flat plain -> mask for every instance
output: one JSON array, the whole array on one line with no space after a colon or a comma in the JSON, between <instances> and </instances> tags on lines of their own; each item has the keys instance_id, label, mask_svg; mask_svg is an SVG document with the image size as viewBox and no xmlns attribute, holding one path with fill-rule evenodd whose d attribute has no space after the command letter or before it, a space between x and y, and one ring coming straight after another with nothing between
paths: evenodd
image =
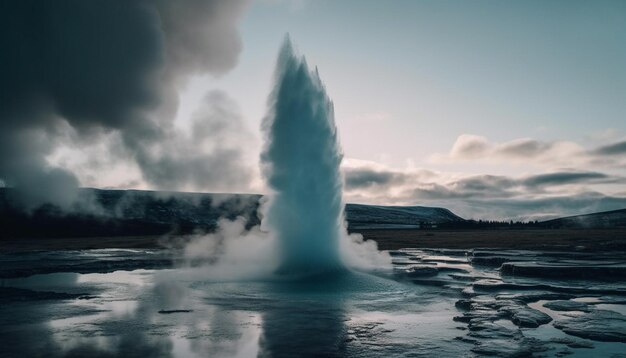
<instances>
[{"instance_id":1,"label":"flat plain","mask_svg":"<svg viewBox=\"0 0 626 358\"><path fill-rule=\"evenodd\" d=\"M358 231L365 239L377 241L380 250L395 250L403 248L423 248L468 249L480 248L511 249L596 252L603 251L626 251L626 228L616 229L562 229L490 230L424 230L408 229L362 230ZM8 238L0 240L0 251L62 250L100 249L111 248L153 248L178 247L187 241L188 236L114 236L109 237L45 238L28 238L12 239Z\"/></svg>"}]
</instances>

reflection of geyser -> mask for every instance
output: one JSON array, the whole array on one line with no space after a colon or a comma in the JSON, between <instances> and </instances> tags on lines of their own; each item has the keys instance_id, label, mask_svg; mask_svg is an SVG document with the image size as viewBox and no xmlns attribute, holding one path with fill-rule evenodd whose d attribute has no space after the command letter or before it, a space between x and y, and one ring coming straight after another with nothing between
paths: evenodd
<instances>
[{"instance_id":1,"label":"reflection of geyser","mask_svg":"<svg viewBox=\"0 0 626 358\"><path fill-rule=\"evenodd\" d=\"M332 103L326 93L317 71L311 72L303 57L296 56L290 41L287 37L280 51L276 72L276 83L269 99L269 112L262 123L266 138L266 144L261 157L263 172L273 193L263 222L277 239L281 273L306 273L333 270L343 267L339 252L340 238L344 236L342 190L342 180L339 169L343 157L338 143Z\"/></svg>"}]
</instances>

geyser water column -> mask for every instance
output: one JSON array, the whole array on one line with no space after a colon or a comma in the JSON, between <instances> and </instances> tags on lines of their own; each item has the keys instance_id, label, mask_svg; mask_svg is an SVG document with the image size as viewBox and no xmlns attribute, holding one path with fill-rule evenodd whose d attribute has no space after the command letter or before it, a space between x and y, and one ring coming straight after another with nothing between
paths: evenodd
<instances>
[{"instance_id":1,"label":"geyser water column","mask_svg":"<svg viewBox=\"0 0 626 358\"><path fill-rule=\"evenodd\" d=\"M310 71L304 58L295 53L289 37L286 37L279 54L275 77L275 85L268 101L269 111L262 124L265 137L265 145L261 157L262 170L269 186L273 190L263 222L277 239L280 262L278 272L290 274L321 272L343 268L339 252L339 242L345 229L343 223L342 180L340 169L342 154L337 137L333 105L326 93L317 71Z\"/></svg>"}]
</instances>

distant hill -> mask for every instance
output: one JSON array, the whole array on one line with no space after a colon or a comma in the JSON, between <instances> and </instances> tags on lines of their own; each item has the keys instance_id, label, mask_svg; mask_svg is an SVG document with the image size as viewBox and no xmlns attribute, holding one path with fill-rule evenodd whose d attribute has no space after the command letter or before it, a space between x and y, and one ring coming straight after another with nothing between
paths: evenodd
<instances>
[{"instance_id":1,"label":"distant hill","mask_svg":"<svg viewBox=\"0 0 626 358\"><path fill-rule=\"evenodd\" d=\"M440 224L465 221L464 219L454 214L449 210L444 208L415 206L386 206L355 204L346 204L346 216L350 229L373 229L396 228L420 228L435 227Z\"/></svg>"},{"instance_id":2,"label":"distant hill","mask_svg":"<svg viewBox=\"0 0 626 358\"><path fill-rule=\"evenodd\" d=\"M65 211L50 205L45 205L30 212L24 212L17 203L14 190L3 188L0 192L0 237L86 237L109 236L160 235L167 233L188 234L197 230L209 231L215 228L220 217L232 219L242 216L248 219L250 227L259 223L256 214L260 196L244 194L214 194L128 190L105 190L84 188L79 190L79 197L75 206Z\"/></svg>"},{"instance_id":3,"label":"distant hill","mask_svg":"<svg viewBox=\"0 0 626 358\"><path fill-rule=\"evenodd\" d=\"M215 229L218 220L223 217L231 219L241 216L246 218L250 227L260 223L256 214L261 196L252 194L223 194L168 192L133 190L106 190L85 188L79 190L79 199L75 207L65 211L48 204L28 213L24 212L17 203L15 189L0 188L0 238L25 237L82 237L127 236L175 234L187 234L196 231L210 231ZM410 207L346 204L346 216L350 229L385 228L408 228L427 227L464 220L446 209L415 206Z\"/></svg>"},{"instance_id":4,"label":"distant hill","mask_svg":"<svg viewBox=\"0 0 626 358\"><path fill-rule=\"evenodd\" d=\"M561 228L578 229L601 228L615 228L626 227L626 209L616 210L603 212L580 215L561 218L541 222L540 225L546 228Z\"/></svg>"}]
</instances>

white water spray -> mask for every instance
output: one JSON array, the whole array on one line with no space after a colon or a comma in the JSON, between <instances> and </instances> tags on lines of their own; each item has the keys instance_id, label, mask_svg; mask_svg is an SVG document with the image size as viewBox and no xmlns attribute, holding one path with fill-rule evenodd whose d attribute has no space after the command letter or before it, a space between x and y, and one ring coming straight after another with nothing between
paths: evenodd
<instances>
[{"instance_id":1,"label":"white water spray","mask_svg":"<svg viewBox=\"0 0 626 358\"><path fill-rule=\"evenodd\" d=\"M342 192L343 183L340 167L343 155L338 140L337 129L335 124L333 104L327 95L317 70L311 71L304 58L296 54L287 36L280 51L275 76L275 86L269 98L269 112L263 122L266 144L261 158L263 171L269 186L273 190L264 223L277 239L280 261L279 272L297 273L327 271L342 268L344 264L340 250L342 246L341 240L348 239L344 223Z\"/></svg>"}]
</instances>

